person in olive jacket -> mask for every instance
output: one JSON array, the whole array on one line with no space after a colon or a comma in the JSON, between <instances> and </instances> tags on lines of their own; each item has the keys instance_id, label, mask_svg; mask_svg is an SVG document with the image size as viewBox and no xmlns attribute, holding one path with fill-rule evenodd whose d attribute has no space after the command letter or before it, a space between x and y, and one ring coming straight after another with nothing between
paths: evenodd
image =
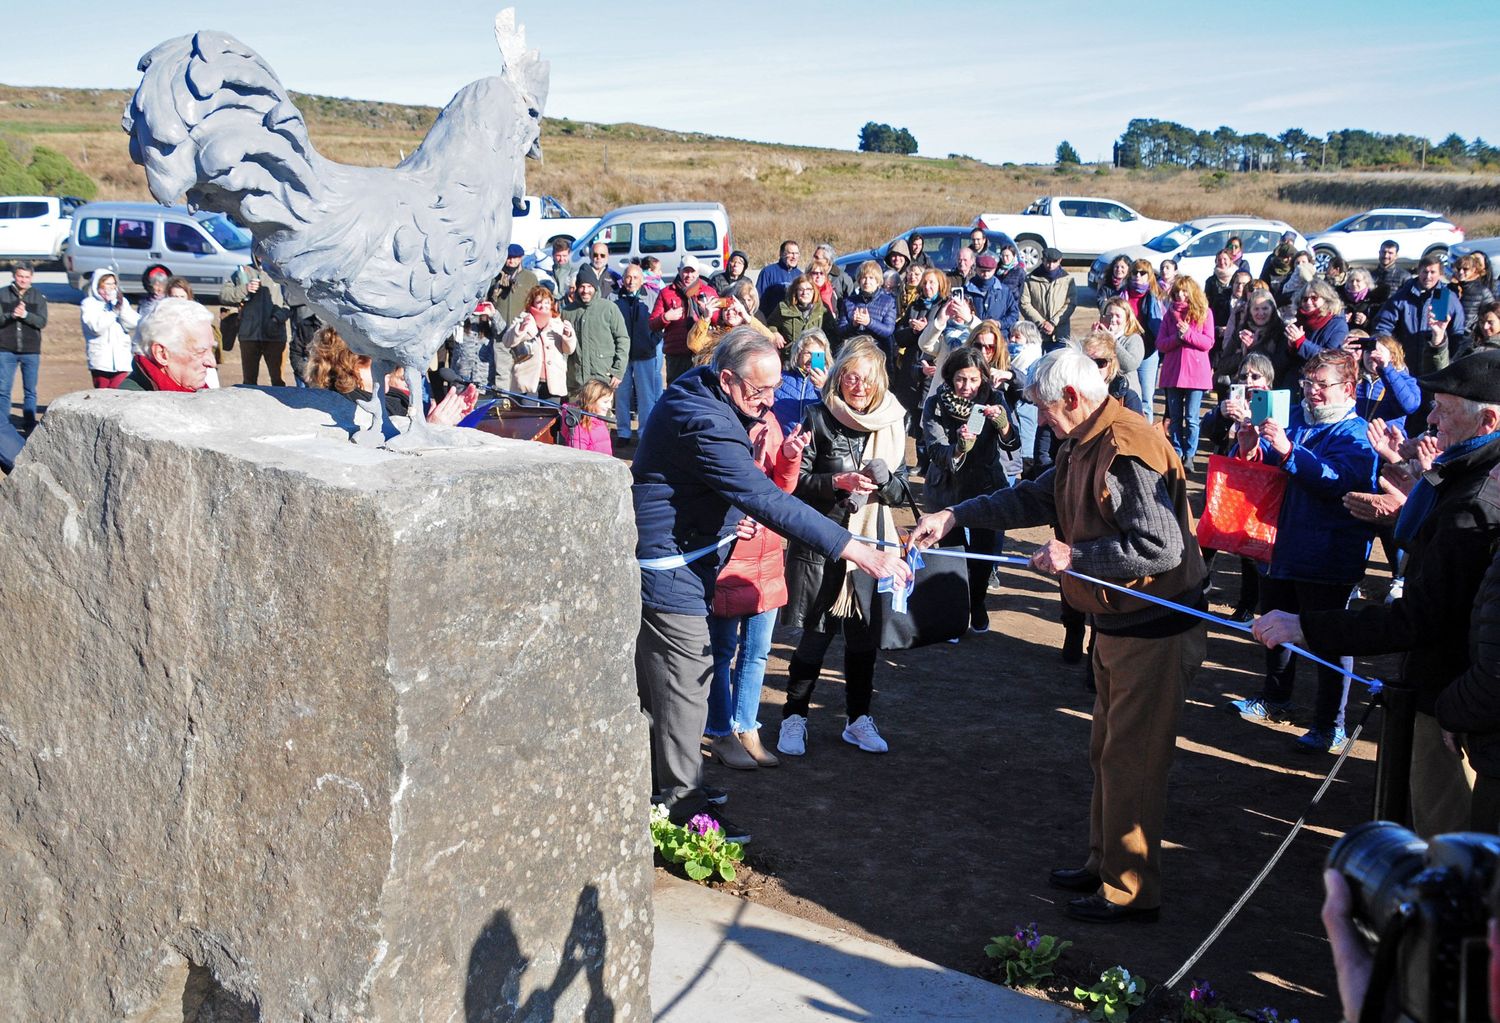
<instances>
[{"instance_id":1,"label":"person in olive jacket","mask_svg":"<svg viewBox=\"0 0 1500 1023\"><path fill-rule=\"evenodd\" d=\"M12 282L0 295L0 388L8 415L16 369L20 367L23 387L23 429L28 433L35 427L37 412L37 382L40 363L41 333L47 322L48 310L45 296L32 286L33 270L29 263L21 262L14 265Z\"/></svg>"}]
</instances>

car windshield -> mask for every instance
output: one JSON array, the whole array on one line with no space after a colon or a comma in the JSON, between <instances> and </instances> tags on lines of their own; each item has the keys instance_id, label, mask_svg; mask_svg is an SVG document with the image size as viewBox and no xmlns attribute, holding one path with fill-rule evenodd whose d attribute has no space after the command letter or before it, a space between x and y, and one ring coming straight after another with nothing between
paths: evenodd
<instances>
[{"instance_id":1,"label":"car windshield","mask_svg":"<svg viewBox=\"0 0 1500 1023\"><path fill-rule=\"evenodd\" d=\"M1365 214L1361 213L1352 215L1334 223L1324 230L1330 232L1345 229L1355 221L1361 218Z\"/></svg>"},{"instance_id":2,"label":"car windshield","mask_svg":"<svg viewBox=\"0 0 1500 1023\"><path fill-rule=\"evenodd\" d=\"M1144 243L1144 247L1153 251L1164 253L1173 252L1189 239L1200 233L1200 229L1186 223L1182 223L1166 231L1152 239Z\"/></svg>"},{"instance_id":3,"label":"car windshield","mask_svg":"<svg viewBox=\"0 0 1500 1023\"><path fill-rule=\"evenodd\" d=\"M200 224L225 250L238 251L248 250L252 246L253 238L249 232L234 223L225 216L217 213L197 218Z\"/></svg>"}]
</instances>

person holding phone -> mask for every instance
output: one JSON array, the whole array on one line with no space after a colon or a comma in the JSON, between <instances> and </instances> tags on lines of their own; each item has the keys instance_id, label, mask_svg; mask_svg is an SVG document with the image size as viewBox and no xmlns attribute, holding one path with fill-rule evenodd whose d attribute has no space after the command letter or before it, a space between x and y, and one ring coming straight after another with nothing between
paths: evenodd
<instances>
[{"instance_id":1,"label":"person holding phone","mask_svg":"<svg viewBox=\"0 0 1500 1023\"><path fill-rule=\"evenodd\" d=\"M791 367L783 372L781 383L776 390L772 412L780 424L784 434L790 435L804 419L808 409L822 402L821 391L825 384L832 357L828 339L822 331L814 329L803 333L791 347Z\"/></svg>"},{"instance_id":2,"label":"person holding phone","mask_svg":"<svg viewBox=\"0 0 1500 1023\"><path fill-rule=\"evenodd\" d=\"M1003 465L1003 453L1017 450L1020 437L1003 394L991 384L990 367L982 349L967 346L949 355L942 366L942 385L924 406L921 423L929 462L922 501L930 512L1011 485ZM968 562L970 631L981 634L990 628L985 604L992 565L983 561ZM985 528L951 532L942 545L962 548L973 554L991 555L999 553L1005 537L1002 532Z\"/></svg>"},{"instance_id":3,"label":"person holding phone","mask_svg":"<svg viewBox=\"0 0 1500 1023\"><path fill-rule=\"evenodd\" d=\"M1237 452L1241 459L1277 466L1289 475L1278 517L1276 540L1270 564L1261 567L1259 610L1298 613L1346 608L1365 570L1374 531L1356 518L1343 505L1344 494L1374 490L1377 458L1367 438L1368 423L1357 413L1355 397L1358 369L1354 354L1342 348L1319 351L1303 368L1303 401L1293 409L1286 429L1269 417L1257 426L1242 421L1239 426ZM1346 741L1344 713L1353 658L1339 656L1342 671L1319 666L1310 727L1293 745L1303 753L1340 753ZM1274 646L1266 652L1266 670L1260 695L1231 701L1225 709L1248 721L1286 720L1290 715L1297 659L1283 646Z\"/></svg>"}]
</instances>

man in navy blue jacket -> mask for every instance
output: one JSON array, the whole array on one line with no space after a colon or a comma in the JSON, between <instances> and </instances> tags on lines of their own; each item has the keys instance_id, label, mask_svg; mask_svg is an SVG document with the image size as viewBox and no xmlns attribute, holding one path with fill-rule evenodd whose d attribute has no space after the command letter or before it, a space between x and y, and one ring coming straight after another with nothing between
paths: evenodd
<instances>
[{"instance_id":1,"label":"man in navy blue jacket","mask_svg":"<svg viewBox=\"0 0 1500 1023\"><path fill-rule=\"evenodd\" d=\"M911 573L899 555L855 540L849 531L777 487L755 463L747 429L770 410L781 375L780 352L753 327L731 329L715 348L712 365L685 372L667 389L645 427L632 468L642 591L642 618L635 656L638 692L651 724L653 787L673 822L684 823L707 809L699 747L706 721L712 660L707 622L718 572L729 551L727 546L686 564L680 556L709 547L730 534L750 537L763 525L797 539L827 557L840 557L875 578L892 577L903 586ZM719 818L729 839L748 840L748 835ZM650 568L652 559L667 559L666 566Z\"/></svg>"},{"instance_id":2,"label":"man in navy blue jacket","mask_svg":"<svg viewBox=\"0 0 1500 1023\"><path fill-rule=\"evenodd\" d=\"M1020 305L1015 293L997 276L998 260L990 252L978 256L976 273L964 289L976 317L981 320L996 320L1008 334L1020 318Z\"/></svg>"},{"instance_id":3,"label":"man in navy blue jacket","mask_svg":"<svg viewBox=\"0 0 1500 1023\"><path fill-rule=\"evenodd\" d=\"M637 404L642 431L663 391L663 339L661 334L651 329L649 322L655 298L644 290L644 272L638 264L629 264L624 271L619 291L614 300L622 314L630 341L628 365L616 393L617 438L622 444L632 441L632 398Z\"/></svg>"},{"instance_id":4,"label":"man in navy blue jacket","mask_svg":"<svg viewBox=\"0 0 1500 1023\"><path fill-rule=\"evenodd\" d=\"M1442 281L1443 269L1442 257L1430 253L1421 259L1415 276L1398 287L1379 312L1372 336L1391 336L1401 343L1409 370L1415 376L1423 376L1443 368L1449 363L1451 351L1449 339L1460 336L1466 327L1461 299Z\"/></svg>"}]
</instances>

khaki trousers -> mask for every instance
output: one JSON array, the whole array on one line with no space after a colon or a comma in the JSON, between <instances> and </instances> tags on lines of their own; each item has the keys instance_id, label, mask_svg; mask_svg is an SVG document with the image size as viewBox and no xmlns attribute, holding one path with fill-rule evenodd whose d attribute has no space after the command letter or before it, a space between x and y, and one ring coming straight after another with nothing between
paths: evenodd
<instances>
[{"instance_id":1,"label":"khaki trousers","mask_svg":"<svg viewBox=\"0 0 1500 1023\"><path fill-rule=\"evenodd\" d=\"M1453 753L1442 742L1441 727L1432 715L1419 712L1415 715L1410 788L1413 830L1426 839L1441 834L1468 830L1471 818L1471 799L1477 776L1465 758Z\"/></svg>"},{"instance_id":2,"label":"khaki trousers","mask_svg":"<svg viewBox=\"0 0 1500 1023\"><path fill-rule=\"evenodd\" d=\"M1093 657L1097 694L1090 741L1090 761L1094 778L1087 868L1102 877L1101 893L1112 903L1152 909L1161 905L1161 845L1167 798L1167 781L1183 707L1190 683L1206 654L1206 625L1200 622L1184 632L1166 638L1134 638L1097 634Z\"/></svg>"}]
</instances>

